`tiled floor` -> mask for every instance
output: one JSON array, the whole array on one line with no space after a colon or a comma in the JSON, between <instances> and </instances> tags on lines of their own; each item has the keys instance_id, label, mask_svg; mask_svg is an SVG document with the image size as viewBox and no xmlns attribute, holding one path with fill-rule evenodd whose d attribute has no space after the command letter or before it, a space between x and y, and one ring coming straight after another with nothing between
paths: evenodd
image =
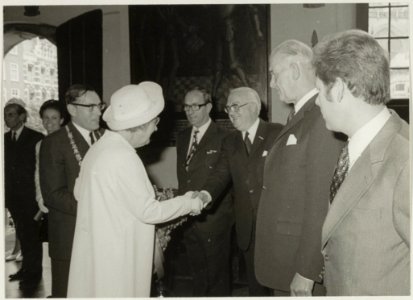
<instances>
[{"instance_id":1,"label":"tiled floor","mask_svg":"<svg viewBox=\"0 0 413 300\"><path fill-rule=\"evenodd\" d=\"M43 277L38 289L29 294L24 294L19 288L19 281L15 281L11 282L8 281L8 276L16 272L20 269L21 262L9 261L11 262L5 262L4 268L5 272L5 287L4 296L7 298L45 298L51 294L51 272L50 259L48 255L48 248L47 243L43 243ZM14 244L14 230L10 228L6 228L6 239L5 243L6 255L12 251Z\"/></svg>"},{"instance_id":2,"label":"tiled floor","mask_svg":"<svg viewBox=\"0 0 413 300\"><path fill-rule=\"evenodd\" d=\"M8 276L18 271L20 267L21 263L13 261L4 263L5 277L5 287L4 296L7 298L44 298L51 295L51 272L50 259L48 255L48 244L43 242L43 277L38 289L30 294L23 294L19 289L19 281L9 282L8 280ZM168 297L190 297L192 290L192 280L185 272L186 267L185 264L185 254L175 248L174 259L174 266L175 270L174 275L170 278L164 280L168 282L164 296ZM240 276L235 276L233 283L232 296L248 296L247 288L244 282L238 278ZM11 228L6 228L6 242L5 240L6 255L11 252L14 245L14 230Z\"/></svg>"}]
</instances>

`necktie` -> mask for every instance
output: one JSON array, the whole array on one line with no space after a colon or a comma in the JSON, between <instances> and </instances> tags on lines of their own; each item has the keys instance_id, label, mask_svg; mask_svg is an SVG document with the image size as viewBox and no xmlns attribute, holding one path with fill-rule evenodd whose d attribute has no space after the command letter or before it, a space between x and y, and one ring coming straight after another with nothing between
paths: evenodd
<instances>
[{"instance_id":1,"label":"necktie","mask_svg":"<svg viewBox=\"0 0 413 300\"><path fill-rule=\"evenodd\" d=\"M92 146L94 144L96 140L94 134L92 130L89 134L91 143Z\"/></svg>"},{"instance_id":2,"label":"necktie","mask_svg":"<svg viewBox=\"0 0 413 300\"><path fill-rule=\"evenodd\" d=\"M249 134L247 130L245 134L244 141L245 147L248 155L250 154L252 146L251 142L249 138Z\"/></svg>"},{"instance_id":3,"label":"necktie","mask_svg":"<svg viewBox=\"0 0 413 300\"><path fill-rule=\"evenodd\" d=\"M346 143L341 152L338 161L337 165L335 169L332 181L330 188L330 204L333 201L335 196L346 176L348 172L349 166L348 144Z\"/></svg>"},{"instance_id":4,"label":"necktie","mask_svg":"<svg viewBox=\"0 0 413 300\"><path fill-rule=\"evenodd\" d=\"M16 133L17 132L13 131L11 133L12 137L11 135L12 142L16 142Z\"/></svg>"},{"instance_id":5,"label":"necktie","mask_svg":"<svg viewBox=\"0 0 413 300\"><path fill-rule=\"evenodd\" d=\"M295 114L295 108L293 107L289 114L287 119L287 123L289 123L294 116Z\"/></svg>"},{"instance_id":6,"label":"necktie","mask_svg":"<svg viewBox=\"0 0 413 300\"><path fill-rule=\"evenodd\" d=\"M199 130L197 129L194 131L192 144L189 152L185 162L185 167L187 171L188 169L188 167L191 160L193 156L196 151L198 145L198 141L197 136L199 132Z\"/></svg>"}]
</instances>

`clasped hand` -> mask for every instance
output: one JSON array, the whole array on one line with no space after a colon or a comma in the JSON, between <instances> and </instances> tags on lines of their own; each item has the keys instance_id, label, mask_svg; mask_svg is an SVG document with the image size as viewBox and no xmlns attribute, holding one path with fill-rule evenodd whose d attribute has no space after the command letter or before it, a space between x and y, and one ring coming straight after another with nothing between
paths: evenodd
<instances>
[{"instance_id":1,"label":"clasped hand","mask_svg":"<svg viewBox=\"0 0 413 300\"><path fill-rule=\"evenodd\" d=\"M201 191L193 191L195 192L191 192L191 200L192 198L194 202L192 204L192 210L190 214L191 216L195 216L200 214L202 210L203 209L210 203L211 199L207 194Z\"/></svg>"}]
</instances>

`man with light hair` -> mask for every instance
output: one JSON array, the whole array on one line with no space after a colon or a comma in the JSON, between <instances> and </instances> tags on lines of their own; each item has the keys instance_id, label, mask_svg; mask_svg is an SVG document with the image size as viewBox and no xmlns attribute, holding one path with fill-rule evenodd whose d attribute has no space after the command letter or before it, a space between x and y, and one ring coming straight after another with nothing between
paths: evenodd
<instances>
[{"instance_id":1,"label":"man with light hair","mask_svg":"<svg viewBox=\"0 0 413 300\"><path fill-rule=\"evenodd\" d=\"M320 251L321 229L329 204L329 188L335 165L343 142L336 139L333 133L327 130L319 109L315 104L318 92L315 86L315 75L311 64L312 50L304 43L294 40L288 40L276 47L271 54L269 67L271 74L270 86L276 89L281 101L292 105L292 111L285 126L275 140L265 162L263 184L257 215L255 263L256 276L260 283L273 289L275 296L302 296L321 295L325 293L322 284L323 258Z\"/></svg>"},{"instance_id":2,"label":"man with light hair","mask_svg":"<svg viewBox=\"0 0 413 300\"><path fill-rule=\"evenodd\" d=\"M261 103L260 97L256 91L248 87L240 87L230 91L225 109L232 123L237 130L228 135L223 141L222 152L218 161L216 169L208 178L207 182L202 189L201 195L207 193L209 198L215 199L227 185L232 182L234 193L234 209L237 240L245 261L249 292L249 296L270 296L269 289L258 283L255 275L254 264L255 231L256 213L262 188L262 176L266 156L282 127L280 124L267 123L259 118Z\"/></svg>"},{"instance_id":3,"label":"man with light hair","mask_svg":"<svg viewBox=\"0 0 413 300\"><path fill-rule=\"evenodd\" d=\"M331 184L330 206L322 230L322 249L325 267L325 285L329 296L368 296L410 295L410 193L409 126L394 111L387 109L386 104L389 100L390 73L387 55L378 42L367 33L359 30L349 30L334 35L317 45L313 62L317 77L317 87L321 91L316 102L320 108L328 129L346 134L349 140L341 152Z\"/></svg>"},{"instance_id":4,"label":"man with light hair","mask_svg":"<svg viewBox=\"0 0 413 300\"><path fill-rule=\"evenodd\" d=\"M122 297L149 297L151 282L154 250L155 224L166 222L187 214L199 214L205 204L198 198L191 199L189 194L161 202L156 200L154 190L143 164L135 150L149 143L152 133L156 131L159 120L158 116L164 108L164 100L161 87L153 82L143 82L137 85L128 85L118 90L112 95L110 105L102 116L112 131L107 131L89 150L83 160L80 172L74 188L74 195L78 202L78 210L70 269L68 289L68 297L80 297L84 298L103 297L117 298Z\"/></svg>"}]
</instances>

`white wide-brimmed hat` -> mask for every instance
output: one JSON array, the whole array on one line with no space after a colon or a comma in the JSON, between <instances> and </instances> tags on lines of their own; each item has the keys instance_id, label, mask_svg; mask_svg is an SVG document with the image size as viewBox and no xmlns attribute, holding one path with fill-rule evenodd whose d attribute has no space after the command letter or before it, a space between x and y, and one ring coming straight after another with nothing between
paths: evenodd
<instances>
[{"instance_id":1,"label":"white wide-brimmed hat","mask_svg":"<svg viewBox=\"0 0 413 300\"><path fill-rule=\"evenodd\" d=\"M164 100L161 86L154 82L146 81L136 85L127 85L118 90L111 96L110 105L104 113L103 116L103 120L107 122L108 126L113 130L122 130L132 128L147 123L161 113L164 107Z\"/></svg>"}]
</instances>

